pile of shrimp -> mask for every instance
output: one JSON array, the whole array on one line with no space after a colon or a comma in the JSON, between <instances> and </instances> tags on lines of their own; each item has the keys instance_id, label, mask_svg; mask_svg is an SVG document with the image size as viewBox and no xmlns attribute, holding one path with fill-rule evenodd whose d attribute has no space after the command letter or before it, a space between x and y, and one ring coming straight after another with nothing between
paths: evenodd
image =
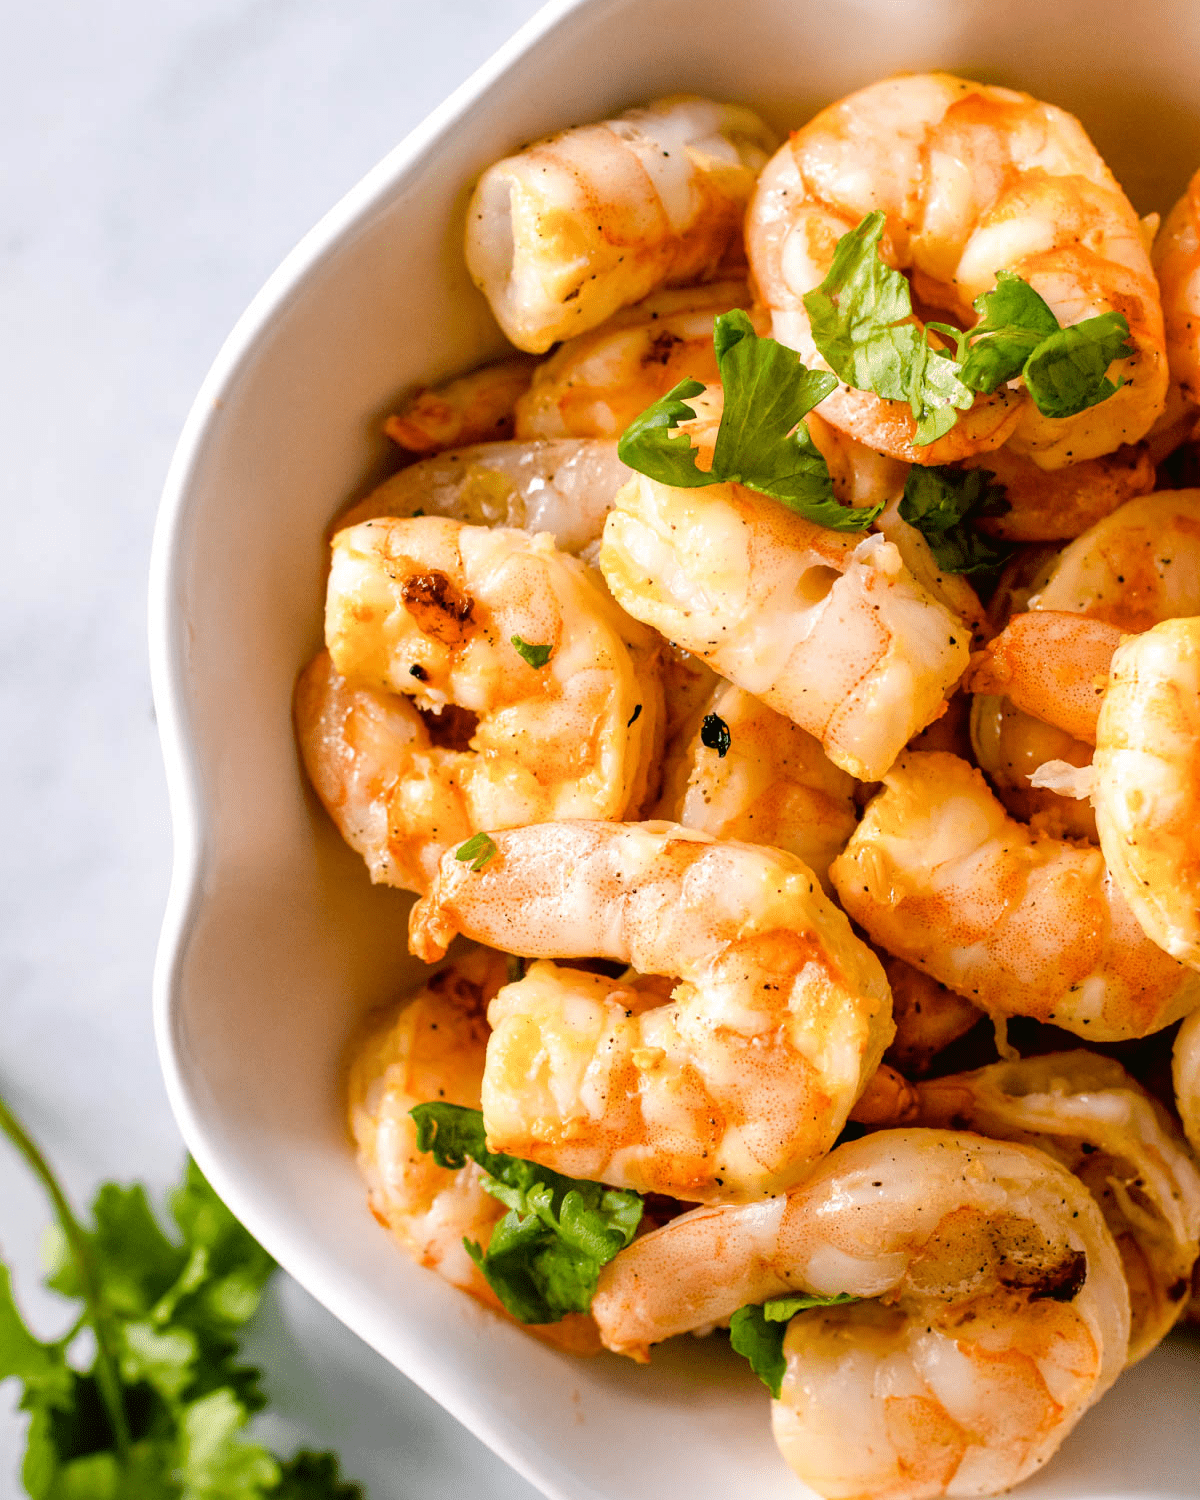
<instances>
[{"instance_id":1,"label":"pile of shrimp","mask_svg":"<svg viewBox=\"0 0 1200 1500\"><path fill-rule=\"evenodd\" d=\"M373 1214L419 1262L505 1317L479 1261L503 1211L478 1165L441 1166L420 1148L410 1108L438 1099L482 1111L488 1151L652 1198L638 1235L603 1266L590 1310L530 1331L576 1355L606 1349L644 1363L664 1338L724 1329L738 1311L786 1295L812 1299L787 1324L772 1431L798 1477L829 1500L913 1500L998 1493L1041 1468L1090 1406L1187 1313L1200 1244L1200 489L1178 488L1200 434L1200 170L1171 212L1140 219L1077 119L1021 93L938 73L889 79L855 92L780 138L749 108L680 95L536 142L484 171L467 208L466 265L516 352L416 393L385 423L400 466L331 528L324 647L299 676L293 706L311 787L373 880L411 892L410 951L434 968L419 990L373 1017L350 1062L350 1123ZM909 280L916 321L969 330L1002 272L1030 284L1063 327L1118 313L1129 330L1105 396L1073 415L1046 416L1019 377L977 396L942 436L920 443L911 406L835 379L806 426L842 507L875 507L867 529L831 529L736 481L677 488L626 467L616 445L632 421L686 378L702 389L682 430L705 469L725 410L714 320L733 311L812 370L828 370L804 299L827 278L840 239L873 213L884 216L879 257ZM964 525L995 548L990 572L958 572L899 506L922 469L960 480L981 469L1000 500Z\"/></svg>"}]
</instances>

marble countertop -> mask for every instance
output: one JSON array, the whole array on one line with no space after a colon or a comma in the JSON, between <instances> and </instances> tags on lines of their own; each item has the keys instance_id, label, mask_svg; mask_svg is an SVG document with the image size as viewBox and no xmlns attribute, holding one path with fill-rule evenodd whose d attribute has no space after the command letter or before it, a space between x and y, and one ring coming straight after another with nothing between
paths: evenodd
<instances>
[{"instance_id":1,"label":"marble countertop","mask_svg":"<svg viewBox=\"0 0 1200 1500\"><path fill-rule=\"evenodd\" d=\"M102 1178L143 1179L156 1194L177 1178L184 1153L160 1080L151 1029L150 974L170 867L171 833L149 687L145 628L147 559L161 484L179 428L206 369L236 317L280 259L334 201L537 9L538 0L361 0L349 7L308 0L46 0L8 13L0 56L0 443L5 519L13 545L0 602L0 782L3 786L0 1087L39 1138L80 1204ZM334 1446L374 1500L480 1495L509 1500L535 1493L443 1411L282 1276L252 1332L250 1356L265 1368L273 1409L262 1436L278 1449ZM47 1205L12 1153L0 1142L0 1245L28 1314L49 1335L61 1321L62 1306L37 1286ZM25 1436L13 1381L0 1388L0 1500L23 1494L17 1476Z\"/></svg>"}]
</instances>

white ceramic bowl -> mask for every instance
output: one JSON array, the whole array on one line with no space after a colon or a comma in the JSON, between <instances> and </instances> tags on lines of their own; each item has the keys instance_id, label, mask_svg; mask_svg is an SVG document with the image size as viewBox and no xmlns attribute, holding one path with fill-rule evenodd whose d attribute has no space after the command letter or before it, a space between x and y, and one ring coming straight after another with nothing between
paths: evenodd
<instances>
[{"instance_id":1,"label":"white ceramic bowl","mask_svg":"<svg viewBox=\"0 0 1200 1500\"><path fill-rule=\"evenodd\" d=\"M760 105L784 128L825 102L890 71L942 66L1022 87L1078 112L1141 208L1167 209L1200 156L1200 8L1186 0L1141 7L1088 0L557 0L331 210L281 266L236 326L197 397L167 481L151 570L151 645L155 692L175 823L177 859L156 972L156 1025L171 1101L190 1148L234 1211L308 1290L551 1497L722 1500L751 1486L757 1500L800 1493L769 1438L766 1395L720 1342L676 1341L646 1370L608 1356L585 1362L554 1354L412 1264L370 1217L343 1130L339 1077L345 1040L362 1011L402 990L417 968L404 949L407 897L371 886L301 780L288 715L293 676L319 643L323 527L381 463L380 419L406 386L466 369L501 347L498 331L461 265L461 221L466 192L480 168L523 141L663 93L687 88ZM1124 1379L1024 1493L1032 1497L1193 1496L1200 1492L1194 1453L1200 1369L1196 1344L1176 1340Z\"/></svg>"}]
</instances>

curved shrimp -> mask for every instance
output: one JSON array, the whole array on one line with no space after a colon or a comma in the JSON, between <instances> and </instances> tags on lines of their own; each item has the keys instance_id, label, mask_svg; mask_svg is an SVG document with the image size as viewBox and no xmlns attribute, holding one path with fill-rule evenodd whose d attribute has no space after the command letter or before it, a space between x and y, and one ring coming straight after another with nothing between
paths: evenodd
<instances>
[{"instance_id":1,"label":"curved shrimp","mask_svg":"<svg viewBox=\"0 0 1200 1500\"><path fill-rule=\"evenodd\" d=\"M1075 538L1129 500L1152 492L1155 487L1155 463L1145 444L1119 446L1114 452L1054 470L1041 469L1033 460L1004 447L963 461L963 468L987 469L1003 491L1009 508L1000 514L979 517L974 524L985 534L1008 541L1023 543L1058 541Z\"/></svg>"},{"instance_id":2,"label":"curved shrimp","mask_svg":"<svg viewBox=\"0 0 1200 1500\"><path fill-rule=\"evenodd\" d=\"M1066 326L1111 310L1126 315L1135 353L1113 367L1127 383L1111 399L1065 420L1043 417L1024 390L981 395L945 436L929 446L914 446L915 425L908 406L841 385L820 407L825 419L891 456L934 465L990 451L1003 444L1050 470L1109 453L1144 436L1163 409L1168 381L1161 306L1137 216L1080 125L1066 112L1011 90L979 85L945 73L889 78L828 107L789 139L763 171L747 217L747 247L755 283L773 313L774 336L800 353L806 364L827 367L816 348L802 299L828 272L837 240L873 210L887 213L885 256L895 267L909 273L920 304L942 310L966 328L975 322L972 300L993 288L998 270L1010 270L1031 284Z\"/></svg>"},{"instance_id":3,"label":"curved shrimp","mask_svg":"<svg viewBox=\"0 0 1200 1500\"><path fill-rule=\"evenodd\" d=\"M632 965L639 974L679 978L669 1000L648 1008L648 996L600 975L541 962L498 995L488 1014L493 1027L483 1088L484 1118L492 1145L571 1175L695 1201L746 1201L787 1188L831 1147L891 1039L890 1000L881 965L800 861L779 851L723 841L671 824L577 823L510 829L494 836L496 853L478 872L446 857L430 892L410 914L410 944L424 959L439 956L458 932L534 958L603 957Z\"/></svg>"},{"instance_id":4,"label":"curved shrimp","mask_svg":"<svg viewBox=\"0 0 1200 1500\"><path fill-rule=\"evenodd\" d=\"M869 805L846 849L831 867L831 878L846 911L881 947L919 968L997 1016L1025 1015L1056 1024L1096 1042L1142 1036L1171 1024L1200 1003L1200 979L1146 937L1096 850L1036 834L1007 816L978 771L952 755L908 753L885 776L885 789Z\"/></svg>"},{"instance_id":5,"label":"curved shrimp","mask_svg":"<svg viewBox=\"0 0 1200 1500\"><path fill-rule=\"evenodd\" d=\"M465 249L468 271L488 300L503 331L518 348L540 354L557 341L591 330L619 308L642 299L656 288L712 280L731 253L739 250L742 219L756 176L778 139L752 110L680 94L628 111L616 119L563 131L491 166L480 178L467 209Z\"/></svg>"},{"instance_id":6,"label":"curved shrimp","mask_svg":"<svg viewBox=\"0 0 1200 1500\"><path fill-rule=\"evenodd\" d=\"M743 690L721 682L696 717L690 737L669 757L656 816L724 838L778 848L794 854L817 875L828 892L827 874L830 863L845 845L857 821L853 777L833 765L814 738Z\"/></svg>"},{"instance_id":7,"label":"curved shrimp","mask_svg":"<svg viewBox=\"0 0 1200 1500\"><path fill-rule=\"evenodd\" d=\"M970 721L971 748L977 765L985 773L1002 804L1013 817L1054 838L1084 839L1099 843L1092 802L1060 794L1032 782L1035 772L1052 760L1082 769L1091 764L1094 746L1024 712L1003 697L977 693L972 699Z\"/></svg>"},{"instance_id":8,"label":"curved shrimp","mask_svg":"<svg viewBox=\"0 0 1200 1500\"><path fill-rule=\"evenodd\" d=\"M791 1193L765 1204L700 1208L637 1241L605 1267L591 1308L606 1346L639 1359L659 1339L724 1321L742 1306L794 1292L863 1299L799 1312L789 1323L784 1344L787 1367L772 1423L783 1456L803 1481L829 1500L916 1500L999 1493L1045 1464L1080 1417L1113 1383L1125 1363L1131 1318L1120 1258L1097 1205L1080 1181L1040 1150L939 1129L886 1130L839 1146Z\"/></svg>"},{"instance_id":9,"label":"curved shrimp","mask_svg":"<svg viewBox=\"0 0 1200 1500\"><path fill-rule=\"evenodd\" d=\"M1126 639L1113 657L1111 679L1099 716L1093 797L1100 844L1113 877L1145 932L1167 953L1200 971L1200 617L1164 621L1143 634Z\"/></svg>"},{"instance_id":10,"label":"curved shrimp","mask_svg":"<svg viewBox=\"0 0 1200 1500\"><path fill-rule=\"evenodd\" d=\"M463 1245L464 1237L486 1246L505 1206L481 1187L482 1170L472 1162L457 1171L439 1167L431 1154L418 1149L416 1125L408 1112L417 1104L437 1099L478 1109L488 1032L486 1006L507 979L506 956L476 947L434 975L397 1010L386 1012L357 1043L348 1074L349 1122L372 1213L416 1261L495 1310L508 1316ZM592 1353L599 1347L593 1319L571 1313L559 1324L525 1327L548 1342L577 1353Z\"/></svg>"},{"instance_id":11,"label":"curved shrimp","mask_svg":"<svg viewBox=\"0 0 1200 1500\"><path fill-rule=\"evenodd\" d=\"M817 738L833 763L862 780L876 780L911 736L941 712L947 692L969 662L970 629L913 578L895 545L879 534L857 539L807 522L775 501L731 483L677 490L637 474L621 491L606 523L599 563L616 600L632 617L644 621Z\"/></svg>"},{"instance_id":12,"label":"curved shrimp","mask_svg":"<svg viewBox=\"0 0 1200 1500\"><path fill-rule=\"evenodd\" d=\"M434 388L421 387L406 402L400 411L386 418L383 431L398 446L412 453L427 455L487 441L513 437L516 402L529 387L536 363L528 357L517 356L483 367Z\"/></svg>"},{"instance_id":13,"label":"curved shrimp","mask_svg":"<svg viewBox=\"0 0 1200 1500\"><path fill-rule=\"evenodd\" d=\"M1185 1019L1176 1037L1173 1049L1172 1072L1176 1103L1184 1131L1194 1150L1200 1154L1200 1009Z\"/></svg>"},{"instance_id":14,"label":"curved shrimp","mask_svg":"<svg viewBox=\"0 0 1200 1500\"><path fill-rule=\"evenodd\" d=\"M719 378L712 333L716 316L733 308L751 308L750 290L744 281L727 281L657 293L613 316L592 331L567 341L549 358L538 365L530 387L516 404L515 429L518 439L617 438L640 413L685 378L714 383Z\"/></svg>"},{"instance_id":15,"label":"curved shrimp","mask_svg":"<svg viewBox=\"0 0 1200 1500\"><path fill-rule=\"evenodd\" d=\"M1168 618L1200 615L1200 489L1157 492L1128 502L1066 547L1044 581L1029 597L1029 608L1083 613L1129 632L1143 631Z\"/></svg>"},{"instance_id":16,"label":"curved shrimp","mask_svg":"<svg viewBox=\"0 0 1200 1500\"><path fill-rule=\"evenodd\" d=\"M337 531L370 520L435 515L479 525L508 527L551 534L558 549L578 555L597 545L616 494L631 473L619 460L615 442L571 439L552 441L512 441L476 444L424 460L397 472L337 519Z\"/></svg>"},{"instance_id":17,"label":"curved shrimp","mask_svg":"<svg viewBox=\"0 0 1200 1500\"><path fill-rule=\"evenodd\" d=\"M917 1124L973 1131L990 1138L1016 1141L1046 1151L1084 1183L1101 1208L1122 1259L1131 1301L1130 1363L1142 1358L1171 1330L1188 1303L1193 1267L1200 1252L1200 1176L1176 1127L1165 1110L1115 1060L1082 1050L994 1064L979 1070L918 1084Z\"/></svg>"},{"instance_id":18,"label":"curved shrimp","mask_svg":"<svg viewBox=\"0 0 1200 1500\"><path fill-rule=\"evenodd\" d=\"M1153 259L1160 286L1166 335L1166 345L1171 375L1191 402L1200 404L1200 174L1199 170L1162 225L1153 248Z\"/></svg>"},{"instance_id":19,"label":"curved shrimp","mask_svg":"<svg viewBox=\"0 0 1200 1500\"><path fill-rule=\"evenodd\" d=\"M1122 640L1121 630L1106 622L1076 613L1039 609L1017 614L973 659L964 683L969 693L1003 696L1022 712L1052 725L1077 741L1096 743L1097 723L1114 653Z\"/></svg>"},{"instance_id":20,"label":"curved shrimp","mask_svg":"<svg viewBox=\"0 0 1200 1500\"><path fill-rule=\"evenodd\" d=\"M968 1000L902 960L889 955L884 957L884 969L892 992L895 1035L885 1055L885 1061L907 1078L921 1077L946 1048L969 1032L982 1019L983 1013Z\"/></svg>"},{"instance_id":21,"label":"curved shrimp","mask_svg":"<svg viewBox=\"0 0 1200 1500\"><path fill-rule=\"evenodd\" d=\"M326 636L333 670L313 664L297 695L297 722L309 772L340 827L359 826L376 851L367 857L375 879L423 891L443 851L474 831L568 817L621 817L648 796L661 742L662 704L654 646L642 628L624 618L579 562L555 551L548 537L429 518L365 522L336 535L327 597ZM409 696L426 715L424 739L415 732L416 713L398 708L396 696Z\"/></svg>"}]
</instances>

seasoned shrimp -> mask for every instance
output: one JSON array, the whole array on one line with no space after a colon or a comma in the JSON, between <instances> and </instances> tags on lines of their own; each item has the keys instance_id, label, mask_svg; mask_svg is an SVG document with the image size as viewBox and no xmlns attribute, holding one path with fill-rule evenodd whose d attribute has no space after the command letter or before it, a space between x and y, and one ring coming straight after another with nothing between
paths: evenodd
<instances>
[{"instance_id":1,"label":"seasoned shrimp","mask_svg":"<svg viewBox=\"0 0 1200 1500\"><path fill-rule=\"evenodd\" d=\"M1160 286L1166 335L1166 345L1172 379L1179 384L1190 401L1200 404L1200 174L1199 170L1192 178L1185 192L1162 225L1153 249L1153 259Z\"/></svg>"},{"instance_id":2,"label":"seasoned shrimp","mask_svg":"<svg viewBox=\"0 0 1200 1500\"><path fill-rule=\"evenodd\" d=\"M515 427L517 438L618 438L639 414L686 377L709 383L719 379L712 334L716 315L752 304L746 282L728 281L689 288L657 292L636 305L619 312L592 331L567 341L548 359L538 365L532 384L516 405Z\"/></svg>"},{"instance_id":3,"label":"seasoned shrimp","mask_svg":"<svg viewBox=\"0 0 1200 1500\"><path fill-rule=\"evenodd\" d=\"M338 531L367 520L425 514L443 516L477 525L502 526L551 533L559 550L580 555L597 545L616 494L631 474L618 457L614 441L561 440L476 444L424 460L394 474L337 520Z\"/></svg>"},{"instance_id":4,"label":"seasoned shrimp","mask_svg":"<svg viewBox=\"0 0 1200 1500\"><path fill-rule=\"evenodd\" d=\"M1164 491L1129 501L1066 547L1042 585L1029 596L1029 608L1084 613L1128 632L1143 631L1168 618L1200 615L1200 490Z\"/></svg>"},{"instance_id":5,"label":"seasoned shrimp","mask_svg":"<svg viewBox=\"0 0 1200 1500\"><path fill-rule=\"evenodd\" d=\"M373 878L424 890L442 853L467 833L565 817L620 817L647 799L661 743L662 706L655 648L644 630L621 615L579 562L555 551L549 538L428 517L367 522L337 533L327 595L326 637L335 676L315 670L297 701L302 742L319 792L353 768L349 799L372 806L370 828L384 843L372 862ZM392 714L375 734L378 713L365 714L361 699L345 700L340 681L353 690L411 697L426 716L433 742L404 738L412 716ZM342 728L370 720L372 732L348 754ZM459 728L458 742L437 743L441 725ZM382 766L370 762L377 748L393 752Z\"/></svg>"},{"instance_id":6,"label":"seasoned shrimp","mask_svg":"<svg viewBox=\"0 0 1200 1500\"><path fill-rule=\"evenodd\" d=\"M691 734L668 761L664 786L655 815L720 837L780 848L796 855L816 874L826 888L829 864L845 845L857 821L853 777L833 765L814 738L743 690L722 682L698 714Z\"/></svg>"},{"instance_id":7,"label":"seasoned shrimp","mask_svg":"<svg viewBox=\"0 0 1200 1500\"><path fill-rule=\"evenodd\" d=\"M995 1064L975 1071L919 1084L916 1123L974 1131L990 1138L1016 1141L1045 1151L1082 1180L1100 1206L1121 1255L1131 1299L1130 1363L1142 1358L1172 1329L1188 1302L1193 1267L1200 1249L1200 1177L1178 1130L1164 1109L1114 1060L1081 1050Z\"/></svg>"},{"instance_id":8,"label":"seasoned shrimp","mask_svg":"<svg viewBox=\"0 0 1200 1500\"><path fill-rule=\"evenodd\" d=\"M1125 1363L1130 1324L1129 1301L1118 1253L1098 1206L1078 1179L1041 1151L946 1130L886 1130L837 1147L794 1191L765 1204L700 1208L639 1239L603 1269L592 1310L606 1346L641 1359L657 1340L724 1321L740 1308L782 1294L848 1295L862 1300L799 1312L788 1325L784 1346L787 1368L772 1420L777 1443L799 1478L829 1500L912 1500L996 1494L1031 1474L1049 1459L1085 1410L1109 1388Z\"/></svg>"},{"instance_id":9,"label":"seasoned shrimp","mask_svg":"<svg viewBox=\"0 0 1200 1500\"><path fill-rule=\"evenodd\" d=\"M912 735L941 713L947 692L968 664L971 630L913 578L895 545L879 534L860 539L809 523L775 501L732 483L678 490L637 474L621 491L606 523L599 562L613 595L626 611L708 662L715 670L816 737L833 763L862 780L877 779Z\"/></svg>"},{"instance_id":10,"label":"seasoned shrimp","mask_svg":"<svg viewBox=\"0 0 1200 1500\"><path fill-rule=\"evenodd\" d=\"M1176 1104L1185 1133L1195 1152L1200 1153L1200 1010L1196 1010L1184 1021L1174 1042L1172 1068Z\"/></svg>"},{"instance_id":11,"label":"seasoned shrimp","mask_svg":"<svg viewBox=\"0 0 1200 1500\"><path fill-rule=\"evenodd\" d=\"M1033 784L1033 777L1047 762L1058 762L1084 769L1091 764L1094 746L1019 710L1004 697L979 694L972 698L970 729L971 746L977 765L987 776L1000 801L1012 816L1053 837L1085 839L1098 844L1095 816L1089 800L1078 800Z\"/></svg>"},{"instance_id":12,"label":"seasoned shrimp","mask_svg":"<svg viewBox=\"0 0 1200 1500\"><path fill-rule=\"evenodd\" d=\"M1113 658L1111 682L1100 710L1093 796L1100 843L1113 878L1147 934L1169 954L1200 971L1200 618L1169 620L1123 642Z\"/></svg>"},{"instance_id":13,"label":"seasoned shrimp","mask_svg":"<svg viewBox=\"0 0 1200 1500\"><path fill-rule=\"evenodd\" d=\"M981 1019L983 1013L972 1003L921 971L895 957L886 956L883 966L892 992L896 1034L885 1055L885 1061L907 1078L921 1077L946 1048L970 1031Z\"/></svg>"},{"instance_id":14,"label":"seasoned shrimp","mask_svg":"<svg viewBox=\"0 0 1200 1500\"><path fill-rule=\"evenodd\" d=\"M1098 457L1142 438L1163 409L1168 379L1158 289L1136 214L1077 121L1066 112L1011 90L979 85L945 73L892 78L872 85L827 108L791 137L762 172L747 219L747 247L755 283L772 312L774 335L811 365L828 368L817 351L802 298L824 279L838 239L873 210L888 214L883 253L891 265L910 274L919 305L937 309L967 328L975 322L972 300L993 288L998 270L1010 270L1031 284L1065 326L1111 310L1126 315L1135 353L1112 368L1127 383L1110 399L1064 420L1043 417L1024 390L981 395L944 438L918 449L910 407L841 385L821 406L822 416L869 446L897 458L940 464L990 451L1004 444L1049 470Z\"/></svg>"},{"instance_id":15,"label":"seasoned shrimp","mask_svg":"<svg viewBox=\"0 0 1200 1500\"><path fill-rule=\"evenodd\" d=\"M1146 938L1097 850L1039 835L1008 817L977 771L952 755L908 753L893 767L844 851L831 867L831 878L846 910L879 946L930 974L996 1016L1029 1015L1098 1042L1141 1036L1169 1025L1200 1003L1200 979Z\"/></svg>"},{"instance_id":16,"label":"seasoned shrimp","mask_svg":"<svg viewBox=\"0 0 1200 1500\"><path fill-rule=\"evenodd\" d=\"M756 176L778 139L752 110L679 94L630 111L613 120L571 129L536 143L490 167L479 180L467 210L466 261L473 280L485 294L502 329L518 348L540 354L558 340L587 332L621 307L638 301L657 288L711 280L739 247L742 219Z\"/></svg>"},{"instance_id":17,"label":"seasoned shrimp","mask_svg":"<svg viewBox=\"0 0 1200 1500\"><path fill-rule=\"evenodd\" d=\"M1005 446L978 457L965 459L962 467L987 469L1002 489L1009 508L1000 514L981 516L974 524L985 534L1013 542L1043 542L1073 539L1129 500L1152 492L1155 486L1155 464L1145 444L1119 446L1113 453L1048 471Z\"/></svg>"},{"instance_id":18,"label":"seasoned shrimp","mask_svg":"<svg viewBox=\"0 0 1200 1500\"><path fill-rule=\"evenodd\" d=\"M1017 709L1059 729L1076 740L1095 744L1098 717L1113 656L1122 638L1119 628L1082 614L1042 609L1015 614L1006 627L973 659L964 684L972 694L1004 695Z\"/></svg>"},{"instance_id":19,"label":"seasoned shrimp","mask_svg":"<svg viewBox=\"0 0 1200 1500\"><path fill-rule=\"evenodd\" d=\"M372 1214L417 1261L498 1312L505 1311L462 1244L464 1237L486 1246L505 1206L481 1187L482 1171L472 1162L455 1171L438 1166L431 1154L418 1150L416 1126L409 1112L416 1104L438 1100L478 1109L488 1031L485 1008L508 977L505 955L474 948L436 974L398 1009L380 1018L358 1044L348 1074L349 1121ZM551 1343L578 1353L591 1353L599 1347L593 1319L572 1313L558 1323L529 1329Z\"/></svg>"},{"instance_id":20,"label":"seasoned shrimp","mask_svg":"<svg viewBox=\"0 0 1200 1500\"><path fill-rule=\"evenodd\" d=\"M578 823L511 829L495 835L496 853L478 872L447 856L429 894L413 910L409 925L412 950L426 959L440 956L458 931L533 958L604 957L632 965L638 974L679 978L666 1002L593 973L540 962L495 998L483 1091L484 1116L491 1145L571 1175L695 1201L746 1201L786 1189L830 1148L891 1038L890 999L881 966L799 859L778 851L724 841L670 824Z\"/></svg>"},{"instance_id":21,"label":"seasoned shrimp","mask_svg":"<svg viewBox=\"0 0 1200 1500\"><path fill-rule=\"evenodd\" d=\"M518 356L484 367L435 388L418 389L399 412L385 419L384 433L401 448L417 454L433 454L471 444L512 437L514 428L514 414L518 398L528 389L536 363L528 357Z\"/></svg>"}]
</instances>

